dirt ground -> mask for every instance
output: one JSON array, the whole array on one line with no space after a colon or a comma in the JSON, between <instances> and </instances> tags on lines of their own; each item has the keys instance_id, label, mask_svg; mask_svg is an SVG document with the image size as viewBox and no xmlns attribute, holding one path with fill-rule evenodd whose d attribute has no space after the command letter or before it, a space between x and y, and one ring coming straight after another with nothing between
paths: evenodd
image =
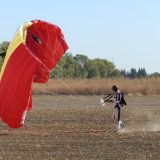
<instances>
[{"instance_id":1,"label":"dirt ground","mask_svg":"<svg viewBox=\"0 0 160 160\"><path fill-rule=\"evenodd\" d=\"M33 109L28 113L25 125L19 129L9 129L8 126L1 122L0 125L1 128L0 133L0 159L7 160L53 160L133 160L156 160L160 159L160 97L156 96L136 97L126 97L129 106L123 107L122 114L122 119L125 123L126 127L120 131L117 130L112 118L113 105L107 103L104 107L98 104L101 96L45 96L33 96Z\"/></svg>"}]
</instances>

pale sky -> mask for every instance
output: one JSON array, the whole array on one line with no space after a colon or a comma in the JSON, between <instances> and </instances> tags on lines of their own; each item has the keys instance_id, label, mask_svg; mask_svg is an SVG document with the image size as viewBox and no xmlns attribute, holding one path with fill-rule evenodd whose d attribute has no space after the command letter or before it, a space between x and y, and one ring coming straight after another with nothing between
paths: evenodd
<instances>
[{"instance_id":1,"label":"pale sky","mask_svg":"<svg viewBox=\"0 0 160 160\"><path fill-rule=\"evenodd\" d=\"M26 21L30 21L36 19L47 21L60 26L70 49L68 51L74 55L78 54L82 54L86 55L90 58L99 58L106 59L114 63L118 69L123 69L130 70L132 67L137 69L140 68L146 68L147 73L160 72L160 66L159 62L160 56L160 0L30 0L24 1L20 0L8 1L0 0L0 17L1 21L0 32L0 43L4 41L11 41L12 38L17 28Z\"/></svg>"}]
</instances>

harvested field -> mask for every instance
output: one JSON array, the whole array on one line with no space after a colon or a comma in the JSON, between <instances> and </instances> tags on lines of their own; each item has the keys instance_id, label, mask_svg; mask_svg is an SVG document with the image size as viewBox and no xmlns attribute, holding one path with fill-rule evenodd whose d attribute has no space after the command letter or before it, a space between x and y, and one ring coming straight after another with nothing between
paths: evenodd
<instances>
[{"instance_id":1,"label":"harvested field","mask_svg":"<svg viewBox=\"0 0 160 160\"><path fill-rule=\"evenodd\" d=\"M34 160L38 159L49 160L121 160L147 160L145 159L156 160L160 159L160 96L126 97L129 106L123 108L122 118L127 126L120 131L117 131L112 119L112 114L113 106L109 104L103 107L99 105L99 100L102 96L56 96L42 95L40 96L33 96L33 109L28 113L26 125L19 129L10 129L3 123L1 123L0 138L0 159L7 160L23 160Z\"/></svg>"}]
</instances>

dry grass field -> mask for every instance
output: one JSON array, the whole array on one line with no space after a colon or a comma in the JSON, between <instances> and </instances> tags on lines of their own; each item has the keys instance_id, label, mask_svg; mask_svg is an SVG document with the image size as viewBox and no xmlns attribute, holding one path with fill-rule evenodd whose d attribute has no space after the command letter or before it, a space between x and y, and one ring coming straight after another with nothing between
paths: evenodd
<instances>
[{"instance_id":1,"label":"dry grass field","mask_svg":"<svg viewBox=\"0 0 160 160\"><path fill-rule=\"evenodd\" d=\"M160 95L160 78L150 78L134 79L120 78L118 79L50 79L48 83L42 84L34 84L33 90L33 94L41 94L60 95L102 95L109 94L111 91L111 86L114 85L118 85L123 93L129 95Z\"/></svg>"},{"instance_id":2,"label":"dry grass field","mask_svg":"<svg viewBox=\"0 0 160 160\"><path fill-rule=\"evenodd\" d=\"M35 95L33 98L33 109L28 113L26 125L19 129L9 129L5 124L1 122L0 139L0 159L7 160L75 160L148 160L156 160L160 159L160 103L160 96L150 96L126 97L129 106L123 108L122 119L124 120L126 127L120 131L117 131L114 123L112 119L112 113L113 107L110 103L103 107L99 105L99 100L102 96L64 96L42 95Z\"/></svg>"}]
</instances>

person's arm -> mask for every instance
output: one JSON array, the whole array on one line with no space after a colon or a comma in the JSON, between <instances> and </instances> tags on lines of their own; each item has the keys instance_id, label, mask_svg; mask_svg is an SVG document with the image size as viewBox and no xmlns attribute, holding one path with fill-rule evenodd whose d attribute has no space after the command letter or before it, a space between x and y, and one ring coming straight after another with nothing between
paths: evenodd
<instances>
[{"instance_id":1,"label":"person's arm","mask_svg":"<svg viewBox=\"0 0 160 160\"><path fill-rule=\"evenodd\" d=\"M117 103L118 105L121 101L122 96L121 93L117 93L116 95L116 99L115 100L111 100L112 103Z\"/></svg>"}]
</instances>

